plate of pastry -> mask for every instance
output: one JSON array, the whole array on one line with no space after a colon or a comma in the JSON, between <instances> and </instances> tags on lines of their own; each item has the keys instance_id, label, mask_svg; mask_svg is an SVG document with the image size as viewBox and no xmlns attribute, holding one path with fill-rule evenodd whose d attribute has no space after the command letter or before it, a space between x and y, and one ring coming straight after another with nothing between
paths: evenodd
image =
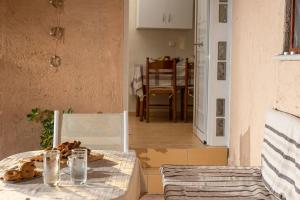
<instances>
[{"instance_id":1,"label":"plate of pastry","mask_svg":"<svg viewBox=\"0 0 300 200\"><path fill-rule=\"evenodd\" d=\"M30 180L34 178L41 177L42 175L42 171L37 169L37 168L34 161L28 160L20 160L18 165L11 168L7 170L5 170L3 174L0 178L6 182L18 182L26 180Z\"/></svg>"}]
</instances>

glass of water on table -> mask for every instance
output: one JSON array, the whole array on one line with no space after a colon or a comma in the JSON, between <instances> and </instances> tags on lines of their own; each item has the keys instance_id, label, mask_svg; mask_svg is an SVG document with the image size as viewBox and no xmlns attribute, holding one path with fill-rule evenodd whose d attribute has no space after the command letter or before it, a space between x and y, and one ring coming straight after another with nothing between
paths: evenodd
<instances>
[{"instance_id":1,"label":"glass of water on table","mask_svg":"<svg viewBox=\"0 0 300 200\"><path fill-rule=\"evenodd\" d=\"M87 149L74 149L73 148L72 153L68 158L68 164L70 172L71 181L73 184L78 185L85 184L87 180Z\"/></svg>"},{"instance_id":2,"label":"glass of water on table","mask_svg":"<svg viewBox=\"0 0 300 200\"><path fill-rule=\"evenodd\" d=\"M43 159L43 178L44 184L51 186L55 186L59 183L60 179L60 151L56 150L48 150L44 152Z\"/></svg>"}]
</instances>

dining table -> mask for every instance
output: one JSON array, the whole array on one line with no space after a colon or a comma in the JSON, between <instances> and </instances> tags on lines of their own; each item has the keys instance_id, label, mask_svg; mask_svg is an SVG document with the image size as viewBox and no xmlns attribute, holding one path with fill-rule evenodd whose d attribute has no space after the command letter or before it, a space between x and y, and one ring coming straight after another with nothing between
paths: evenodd
<instances>
[{"instance_id":1,"label":"dining table","mask_svg":"<svg viewBox=\"0 0 300 200\"><path fill-rule=\"evenodd\" d=\"M138 200L142 194L146 192L146 188L143 178L139 161L134 151L130 151L127 153L117 151L105 150L91 150L95 153L99 153L104 155L103 159L88 163L88 178L86 184L82 185L75 185L71 183L69 172L67 167L62 167L60 171L60 181L58 185L53 187L43 184L43 177L34 178L30 180L24 180L17 182L6 182L0 179L0 199L7 200L67 200ZM17 166L20 161L41 154L43 151L28 151L10 156L0 161L0 178L4 173L5 171L15 166ZM43 171L43 164L36 162L36 168Z\"/></svg>"}]
</instances>

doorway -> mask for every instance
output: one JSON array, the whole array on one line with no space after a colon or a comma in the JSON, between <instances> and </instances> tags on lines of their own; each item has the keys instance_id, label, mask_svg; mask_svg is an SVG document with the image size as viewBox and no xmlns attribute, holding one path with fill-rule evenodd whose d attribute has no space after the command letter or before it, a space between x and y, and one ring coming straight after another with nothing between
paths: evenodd
<instances>
[{"instance_id":1,"label":"doorway","mask_svg":"<svg viewBox=\"0 0 300 200\"><path fill-rule=\"evenodd\" d=\"M193 29L189 31L183 30L175 30L161 29L155 30L151 29L135 31L134 40L129 36L130 20L137 20L132 16L132 12L136 12L136 8L129 7L129 0L125 0L125 37L124 60L125 64L124 75L124 108L128 110L132 113L129 117L129 145L130 149L135 150L142 164L144 176L147 182L147 187L149 194L160 194L164 192L159 169L163 164L204 165L227 165L228 150L224 143L217 143L215 139L210 139L209 134L214 134L217 128L212 129L216 124L216 115L208 115L216 107L216 103L209 103L223 96L218 96L220 92L212 93L211 91L218 82L212 78L218 76L213 74L217 72L210 69L213 67L217 68L216 60L213 65L213 55L210 51L217 51L211 47L220 39L211 40L216 36L211 36L212 32L210 25L212 14L211 10L213 5L215 17L218 18L218 4L229 4L227 0L194 0L195 16ZM139 118L135 116L135 97L130 93L133 68L134 64L141 64L145 63L145 54L141 53L146 48L142 45L138 50L132 51L129 47L133 42L136 47L136 42L151 38L154 34L158 39L144 43L150 46L153 45L151 51L147 50L148 54L157 53L154 57L168 54L172 57L176 56L176 53L182 53L182 48L191 47L190 53L181 55L184 59L191 54L194 61L194 70L197 74L194 78L194 108L192 109L193 115L193 122L187 123L180 121L175 123L168 120L168 112L159 119L152 118L149 123L139 121ZM227 64L226 73L230 74L229 67L230 66L229 39L228 44L226 63ZM173 55L167 52L177 44L179 48ZM226 104L226 113L223 117L228 122L229 106ZM201 17L197 14L199 5L203 11ZM221 83L229 84L229 75ZM140 59L132 61L132 54ZM167 18L162 15L161 20L166 21ZM210 1L215 1L215 4L208 4ZM174 44L174 41L176 37L180 38ZM185 4L186 0L175 0L178 2L183 1ZM226 103L229 103L229 100L226 95ZM209 124L213 119L215 124ZM228 131L223 133L228 136ZM131 3L138 0L130 0ZM229 129L229 125L226 125L226 129ZM209 145L203 145L204 141ZM163 0L152 1L158 2ZM178 100L180 96L178 92Z\"/></svg>"},{"instance_id":2,"label":"doorway","mask_svg":"<svg viewBox=\"0 0 300 200\"><path fill-rule=\"evenodd\" d=\"M195 34L190 34L189 37L193 37L195 61L195 74L194 81L195 88L194 92L192 132L205 144L213 146L228 146L228 142L230 126L230 76L231 42L231 0L194 0L195 14L195 24L194 28ZM131 52L129 48L130 44L129 29L130 20L136 20L129 17L129 0L124 0L124 61L125 65L124 70L124 90L123 97L124 109L131 111L132 103L136 100L130 95L132 67L133 63L129 59ZM137 34L136 37L145 37L143 35L159 34L155 31L147 30L147 33ZM158 30L161 32L170 32L170 30ZM174 45L171 40L170 46ZM188 42L184 45L189 45Z\"/></svg>"}]
</instances>

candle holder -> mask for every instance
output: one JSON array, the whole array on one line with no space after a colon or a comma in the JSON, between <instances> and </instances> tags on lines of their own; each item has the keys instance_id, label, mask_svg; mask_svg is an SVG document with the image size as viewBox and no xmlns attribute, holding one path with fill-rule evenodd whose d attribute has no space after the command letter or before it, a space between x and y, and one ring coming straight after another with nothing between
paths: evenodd
<instances>
[{"instance_id":1,"label":"candle holder","mask_svg":"<svg viewBox=\"0 0 300 200\"><path fill-rule=\"evenodd\" d=\"M64 35L64 29L63 27L55 26L57 27L52 27L50 30L49 35L57 39L58 40L62 39L62 38Z\"/></svg>"},{"instance_id":2,"label":"candle holder","mask_svg":"<svg viewBox=\"0 0 300 200\"><path fill-rule=\"evenodd\" d=\"M49 3L56 8L60 8L63 7L64 3L64 1L62 0L49 0Z\"/></svg>"},{"instance_id":3,"label":"candle holder","mask_svg":"<svg viewBox=\"0 0 300 200\"><path fill-rule=\"evenodd\" d=\"M50 66L53 67L59 67L61 64L61 58L59 56L55 55L53 57L52 55L50 59L49 63L50 61Z\"/></svg>"}]
</instances>

